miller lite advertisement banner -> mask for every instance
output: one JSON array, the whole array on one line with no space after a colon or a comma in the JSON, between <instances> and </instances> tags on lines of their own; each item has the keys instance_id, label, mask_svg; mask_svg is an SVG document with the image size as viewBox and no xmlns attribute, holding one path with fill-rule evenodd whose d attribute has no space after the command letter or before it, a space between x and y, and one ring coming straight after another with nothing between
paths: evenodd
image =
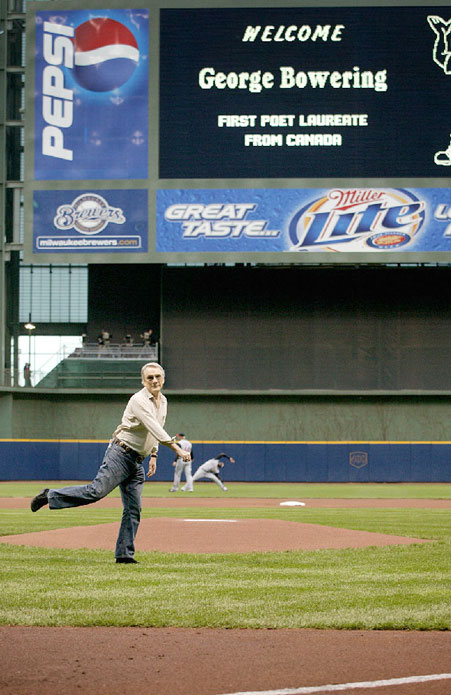
<instances>
[{"instance_id":1,"label":"miller lite advertisement banner","mask_svg":"<svg viewBox=\"0 0 451 695\"><path fill-rule=\"evenodd\" d=\"M157 193L157 252L225 252L229 253L264 252L367 252L374 253L399 251L408 252L451 252L451 188L421 189L385 188L335 188L331 189L305 189L177 190L162 190Z\"/></svg>"},{"instance_id":2,"label":"miller lite advertisement banner","mask_svg":"<svg viewBox=\"0 0 451 695\"><path fill-rule=\"evenodd\" d=\"M148 175L148 69L149 65L148 9L91 10L68 10L59 8L51 11L37 11L35 19L35 157L34 176L38 180L129 179L146 179Z\"/></svg>"},{"instance_id":3,"label":"miller lite advertisement banner","mask_svg":"<svg viewBox=\"0 0 451 695\"><path fill-rule=\"evenodd\" d=\"M52 191L34 191L33 203L34 211L34 225L33 244L35 253L52 253L56 252L77 253L111 252L115 253L146 252L148 231L147 190L91 190L84 192L73 190L64 190Z\"/></svg>"}]
</instances>

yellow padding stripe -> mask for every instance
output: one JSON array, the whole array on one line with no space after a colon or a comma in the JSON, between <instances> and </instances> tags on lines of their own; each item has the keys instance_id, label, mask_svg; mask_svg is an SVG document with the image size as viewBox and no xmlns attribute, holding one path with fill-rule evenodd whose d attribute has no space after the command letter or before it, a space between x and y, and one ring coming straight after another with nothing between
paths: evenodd
<instances>
[{"instance_id":1,"label":"yellow padding stripe","mask_svg":"<svg viewBox=\"0 0 451 695\"><path fill-rule=\"evenodd\" d=\"M291 445L296 444L323 445L348 445L365 444L384 445L395 444L399 445L418 444L451 444L451 441L397 441L375 440L320 440L290 440L285 441L257 440L253 441L229 440L228 441L222 440L210 441L204 440L196 442L195 440L191 440L194 445L194 443L205 444L285 444Z\"/></svg>"},{"instance_id":2,"label":"yellow padding stripe","mask_svg":"<svg viewBox=\"0 0 451 695\"><path fill-rule=\"evenodd\" d=\"M23 442L40 443L44 442L51 443L90 443L94 444L103 443L107 443L111 440L106 440L70 439L24 439L20 438L16 439L4 439L0 438L0 442Z\"/></svg>"},{"instance_id":3,"label":"yellow padding stripe","mask_svg":"<svg viewBox=\"0 0 451 695\"><path fill-rule=\"evenodd\" d=\"M275 440L191 440L193 444L215 444L219 445L238 444L256 444L265 445L269 444L286 445L369 445L415 445L419 444L450 445L451 441L401 441L369 440L291 440L284 441ZM17 442L44 443L79 443L106 444L111 440L69 439L48 439L0 438L0 442L7 442L12 443Z\"/></svg>"}]
</instances>

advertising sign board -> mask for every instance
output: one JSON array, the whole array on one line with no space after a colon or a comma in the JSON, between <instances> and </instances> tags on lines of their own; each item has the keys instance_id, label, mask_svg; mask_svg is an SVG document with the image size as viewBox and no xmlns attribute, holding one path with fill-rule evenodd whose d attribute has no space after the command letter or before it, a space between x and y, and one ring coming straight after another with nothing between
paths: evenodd
<instances>
[{"instance_id":1,"label":"advertising sign board","mask_svg":"<svg viewBox=\"0 0 451 695\"><path fill-rule=\"evenodd\" d=\"M147 179L148 170L148 11L131 9L91 11L61 9L36 12L35 103L35 148L34 177L39 180L130 179Z\"/></svg>"},{"instance_id":2,"label":"advertising sign board","mask_svg":"<svg viewBox=\"0 0 451 695\"><path fill-rule=\"evenodd\" d=\"M34 208L34 253L40 253L62 250L66 253L96 253L103 251L118 253L147 252L147 190L90 190L86 192L61 190L35 191L33 200Z\"/></svg>"},{"instance_id":3,"label":"advertising sign board","mask_svg":"<svg viewBox=\"0 0 451 695\"><path fill-rule=\"evenodd\" d=\"M335 252L362 252L374 254L401 249L408 252L451 251L451 189L397 189L393 188L337 189L195 190L183 191L171 189L157 192L157 250L164 252L225 252L229 253L264 252Z\"/></svg>"},{"instance_id":4,"label":"advertising sign board","mask_svg":"<svg viewBox=\"0 0 451 695\"><path fill-rule=\"evenodd\" d=\"M377 0L372 3L292 1L285 8L268 0L236 0L232 6L217 0L183 0L173 5L162 0L98 0L59 0L27 4L27 44L25 169L26 261L57 261L147 263L198 262L323 263L451 262L451 198L448 187L451 162L450 88L451 84L451 6Z\"/></svg>"}]
</instances>

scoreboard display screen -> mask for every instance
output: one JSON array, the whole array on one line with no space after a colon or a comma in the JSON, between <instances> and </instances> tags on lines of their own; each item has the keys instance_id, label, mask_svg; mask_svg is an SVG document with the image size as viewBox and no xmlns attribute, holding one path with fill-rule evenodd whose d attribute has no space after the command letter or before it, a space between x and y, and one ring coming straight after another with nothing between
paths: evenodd
<instances>
[{"instance_id":1,"label":"scoreboard display screen","mask_svg":"<svg viewBox=\"0 0 451 695\"><path fill-rule=\"evenodd\" d=\"M451 54L443 55L444 36L451 10L443 14L443 8L395 7L248 8L244 9L166 10L161 13L160 40L160 177L165 178L261 178L446 177L450 174L436 153L449 147L451 74Z\"/></svg>"},{"instance_id":2,"label":"scoreboard display screen","mask_svg":"<svg viewBox=\"0 0 451 695\"><path fill-rule=\"evenodd\" d=\"M27 5L26 261L51 261L168 263L178 262L340 263L451 262L451 3L434 6L395 1L389 6L376 1L370 4L294 2L234 2L232 7L218 1L142 2L91 2L34 2Z\"/></svg>"}]
</instances>

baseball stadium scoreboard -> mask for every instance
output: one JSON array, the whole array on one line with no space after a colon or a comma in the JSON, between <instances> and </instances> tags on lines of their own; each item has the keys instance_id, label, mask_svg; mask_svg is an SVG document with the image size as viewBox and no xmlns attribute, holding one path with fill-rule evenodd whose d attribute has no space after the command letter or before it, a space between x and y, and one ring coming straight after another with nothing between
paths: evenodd
<instances>
[{"instance_id":1,"label":"baseball stadium scoreboard","mask_svg":"<svg viewBox=\"0 0 451 695\"><path fill-rule=\"evenodd\" d=\"M451 2L433 4L410 2L350 2L215 0L140 0L58 0L54 2L30 2L27 7L27 53L25 155L26 262L156 263L229 262L288 263L384 263L451 262Z\"/></svg>"}]
</instances>

